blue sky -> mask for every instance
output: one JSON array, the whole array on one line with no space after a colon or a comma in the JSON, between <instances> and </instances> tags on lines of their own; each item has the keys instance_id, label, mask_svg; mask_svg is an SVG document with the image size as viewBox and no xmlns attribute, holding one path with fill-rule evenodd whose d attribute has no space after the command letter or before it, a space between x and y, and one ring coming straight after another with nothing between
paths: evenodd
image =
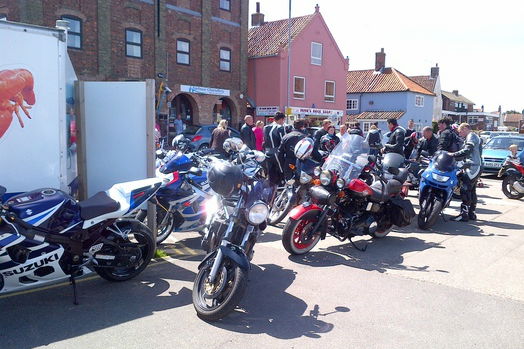
<instances>
[{"instance_id":1,"label":"blue sky","mask_svg":"<svg viewBox=\"0 0 524 349\"><path fill-rule=\"evenodd\" d=\"M442 89L450 91L455 90L476 103L476 109L485 106L485 111L496 111L501 104L503 111L513 109L521 111L524 107L524 2L512 0L485 1L445 0L434 1L396 0L370 0L360 1L338 0L292 0L292 17L313 13L315 4L319 4L320 10L343 54L350 57L350 70L374 68L374 54L383 47L386 53L386 65L394 67L407 75L429 75L430 67L439 63ZM288 0L258 0L267 21L288 18ZM250 14L255 11L256 0L250 0Z\"/></svg>"}]
</instances>

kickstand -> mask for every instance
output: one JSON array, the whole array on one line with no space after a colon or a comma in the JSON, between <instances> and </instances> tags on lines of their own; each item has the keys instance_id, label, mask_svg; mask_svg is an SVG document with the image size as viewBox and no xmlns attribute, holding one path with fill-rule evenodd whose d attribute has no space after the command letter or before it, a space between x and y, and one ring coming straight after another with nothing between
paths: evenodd
<instances>
[{"instance_id":1,"label":"kickstand","mask_svg":"<svg viewBox=\"0 0 524 349\"><path fill-rule=\"evenodd\" d=\"M363 248L358 247L352 240L352 238L349 238L349 240L353 246L353 247L362 252L365 252L367 248L367 244L366 246L365 244Z\"/></svg>"},{"instance_id":2,"label":"kickstand","mask_svg":"<svg viewBox=\"0 0 524 349\"><path fill-rule=\"evenodd\" d=\"M443 211L442 210L440 214L441 216L445 223L446 221L447 223L447 220Z\"/></svg>"},{"instance_id":3,"label":"kickstand","mask_svg":"<svg viewBox=\"0 0 524 349\"><path fill-rule=\"evenodd\" d=\"M78 305L79 304L78 301L77 294L76 281L74 275L71 275L70 278L70 284L72 285L73 289L73 303L74 305Z\"/></svg>"}]
</instances>

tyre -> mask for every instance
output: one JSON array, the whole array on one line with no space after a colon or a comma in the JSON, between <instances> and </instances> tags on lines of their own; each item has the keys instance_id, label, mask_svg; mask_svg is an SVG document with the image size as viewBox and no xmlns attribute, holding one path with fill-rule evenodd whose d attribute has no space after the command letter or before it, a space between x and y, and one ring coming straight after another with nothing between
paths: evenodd
<instances>
[{"instance_id":1,"label":"tyre","mask_svg":"<svg viewBox=\"0 0 524 349\"><path fill-rule=\"evenodd\" d=\"M503 192L508 198L513 199L519 199L523 197L524 197L524 194L522 194L517 191L513 188L513 183L518 180L517 179L514 175L508 175L503 178L502 185L502 190Z\"/></svg>"},{"instance_id":2,"label":"tyre","mask_svg":"<svg viewBox=\"0 0 524 349\"><path fill-rule=\"evenodd\" d=\"M291 211L292 207L293 197L293 193L292 189L285 188L280 194L278 194L274 201L270 211L268 220L270 225L275 225L281 222L287 215Z\"/></svg>"},{"instance_id":3,"label":"tyre","mask_svg":"<svg viewBox=\"0 0 524 349\"><path fill-rule=\"evenodd\" d=\"M313 227L317 221L318 211L316 210L305 213L298 221L290 217L284 228L282 234L282 242L284 247L287 252L293 255L301 255L307 253L316 246L320 239L321 235L320 231L315 233L310 239L304 240L305 236ZM323 229L325 229L325 222L324 225Z\"/></svg>"},{"instance_id":4,"label":"tyre","mask_svg":"<svg viewBox=\"0 0 524 349\"><path fill-rule=\"evenodd\" d=\"M192 297L193 304L199 318L203 320L211 322L220 320L229 314L240 302L244 294L247 284L247 271L242 269L226 258L222 267L217 276L216 284L209 284L207 281L214 259L212 259L201 268L198 273L194 282Z\"/></svg>"},{"instance_id":5,"label":"tyre","mask_svg":"<svg viewBox=\"0 0 524 349\"><path fill-rule=\"evenodd\" d=\"M391 230L391 225L387 226L389 227L381 227L380 225L374 233L370 233L373 238L383 238L387 236Z\"/></svg>"},{"instance_id":6,"label":"tyre","mask_svg":"<svg viewBox=\"0 0 524 349\"><path fill-rule=\"evenodd\" d=\"M122 248L125 254L130 256L126 259L128 263L124 265L113 267L94 267L94 270L103 278L110 281L125 281L133 278L142 272L150 262L154 255L156 245L151 231L146 226L138 222L130 226L131 230L128 234L128 242L116 234L112 234L107 238L118 244L126 245ZM111 245L105 244L99 254L118 255L117 250Z\"/></svg>"},{"instance_id":7,"label":"tyre","mask_svg":"<svg viewBox=\"0 0 524 349\"><path fill-rule=\"evenodd\" d=\"M204 143L200 145L198 149L200 151L207 149L209 149L209 145L210 144Z\"/></svg>"},{"instance_id":8,"label":"tyre","mask_svg":"<svg viewBox=\"0 0 524 349\"><path fill-rule=\"evenodd\" d=\"M156 243L160 244L168 238L171 234L175 226L175 218L173 213L167 211L161 206L157 204L156 207L156 224L157 232ZM147 225L147 210L140 210L137 214L136 219Z\"/></svg>"},{"instance_id":9,"label":"tyre","mask_svg":"<svg viewBox=\"0 0 524 349\"><path fill-rule=\"evenodd\" d=\"M441 200L435 199L429 200L432 198L424 200L425 201L421 205L421 209L418 215L417 220L418 225L420 229L426 230L433 226L438 218L443 208L443 204ZM423 209L424 206L426 206L426 209ZM429 203L426 201L430 200Z\"/></svg>"}]
</instances>

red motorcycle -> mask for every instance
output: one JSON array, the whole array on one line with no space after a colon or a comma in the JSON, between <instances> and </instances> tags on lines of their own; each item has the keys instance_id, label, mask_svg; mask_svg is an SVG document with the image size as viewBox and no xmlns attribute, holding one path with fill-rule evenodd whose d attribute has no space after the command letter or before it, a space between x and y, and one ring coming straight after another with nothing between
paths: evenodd
<instances>
[{"instance_id":1,"label":"red motorcycle","mask_svg":"<svg viewBox=\"0 0 524 349\"><path fill-rule=\"evenodd\" d=\"M516 160L506 159L504 163L498 173L498 177L504 177L502 183L502 191L508 198L513 199L519 199L524 197L524 166L517 161Z\"/></svg>"}]
</instances>

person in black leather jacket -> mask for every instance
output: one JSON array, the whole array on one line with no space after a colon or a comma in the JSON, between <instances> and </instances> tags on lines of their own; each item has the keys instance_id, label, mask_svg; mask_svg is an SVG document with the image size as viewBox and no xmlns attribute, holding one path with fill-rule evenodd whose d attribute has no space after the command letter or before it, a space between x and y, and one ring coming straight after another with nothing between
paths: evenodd
<instances>
[{"instance_id":1,"label":"person in black leather jacket","mask_svg":"<svg viewBox=\"0 0 524 349\"><path fill-rule=\"evenodd\" d=\"M384 146L383 153L397 153L404 156L404 146L405 132L404 128L400 127L396 119L388 119L387 121L388 127L391 132L388 142Z\"/></svg>"},{"instance_id":2,"label":"person in black leather jacket","mask_svg":"<svg viewBox=\"0 0 524 349\"><path fill-rule=\"evenodd\" d=\"M313 159L317 161L322 161L322 156L319 151L321 138L327 134L328 130L331 125L331 121L328 119L326 119L322 121L322 128L316 131L313 137L314 141L314 147L312 155Z\"/></svg>"},{"instance_id":3,"label":"person in black leather jacket","mask_svg":"<svg viewBox=\"0 0 524 349\"><path fill-rule=\"evenodd\" d=\"M453 152L458 151L457 141L457 137L451 128L451 120L448 118L443 118L438 121L439 134L438 145L437 150L443 150L449 152Z\"/></svg>"},{"instance_id":4,"label":"person in black leather jacket","mask_svg":"<svg viewBox=\"0 0 524 349\"><path fill-rule=\"evenodd\" d=\"M277 112L274 117L274 121L272 124L264 126L264 149L267 157L266 168L270 182L278 185L281 180L283 169L276 154L283 138L285 134L285 125L284 127L285 115L281 112Z\"/></svg>"},{"instance_id":5,"label":"person in black leather jacket","mask_svg":"<svg viewBox=\"0 0 524 349\"><path fill-rule=\"evenodd\" d=\"M252 150L256 150L256 138L254 133L252 129L254 125L253 118L251 115L246 115L244 119L245 120L245 124L241 127L240 134L242 141Z\"/></svg>"},{"instance_id":6,"label":"person in black leather jacket","mask_svg":"<svg viewBox=\"0 0 524 349\"><path fill-rule=\"evenodd\" d=\"M432 127L426 126L423 130L423 137L419 141L417 148L417 159L423 151L427 152L429 157L433 156L437 150L438 144L438 139L434 136Z\"/></svg>"},{"instance_id":7,"label":"person in black leather jacket","mask_svg":"<svg viewBox=\"0 0 524 349\"><path fill-rule=\"evenodd\" d=\"M306 137L305 121L301 120L295 120L292 131L284 136L281 143L279 148L277 154L279 161L283 166L284 176L286 180L292 178L294 171L290 167L290 165L295 165L297 160L294 150L296 144L301 140Z\"/></svg>"}]
</instances>

